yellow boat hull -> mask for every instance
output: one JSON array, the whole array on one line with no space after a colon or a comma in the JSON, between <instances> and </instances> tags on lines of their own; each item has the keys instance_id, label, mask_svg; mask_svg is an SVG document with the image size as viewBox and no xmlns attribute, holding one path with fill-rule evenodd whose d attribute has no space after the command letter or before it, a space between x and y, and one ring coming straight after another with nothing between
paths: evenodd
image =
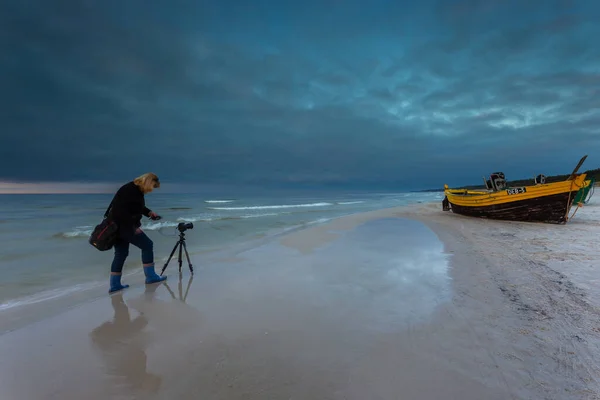
<instances>
[{"instance_id":1,"label":"yellow boat hull","mask_svg":"<svg viewBox=\"0 0 600 400\"><path fill-rule=\"evenodd\" d=\"M568 218L568 213L579 190L585 186L586 173L575 176L572 180L518 187L510 187L504 190L494 191L482 191L450 189L445 184L445 194L453 212L462 215L484 218L534 222L557 223L565 223Z\"/></svg>"}]
</instances>

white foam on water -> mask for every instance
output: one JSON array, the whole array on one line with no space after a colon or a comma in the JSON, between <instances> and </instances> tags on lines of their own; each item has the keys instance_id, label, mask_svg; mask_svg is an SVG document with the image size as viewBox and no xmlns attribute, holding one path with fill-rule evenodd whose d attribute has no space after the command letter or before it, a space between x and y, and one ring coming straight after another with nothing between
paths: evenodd
<instances>
[{"instance_id":1,"label":"white foam on water","mask_svg":"<svg viewBox=\"0 0 600 400\"><path fill-rule=\"evenodd\" d=\"M320 224L331 221L334 218L319 218L319 219L312 221L308 222L309 225L316 224Z\"/></svg>"},{"instance_id":2,"label":"white foam on water","mask_svg":"<svg viewBox=\"0 0 600 400\"><path fill-rule=\"evenodd\" d=\"M54 237L65 238L69 239L72 238L80 238L89 237L93 231L93 227L89 226L85 226L81 227L75 227L73 230L59 233L54 235ZM142 225L142 229L155 231L160 229L172 227L176 227L178 223L169 221L164 221L160 222L150 222Z\"/></svg>"},{"instance_id":3,"label":"white foam on water","mask_svg":"<svg viewBox=\"0 0 600 400\"><path fill-rule=\"evenodd\" d=\"M79 226L77 227L76 227L71 231L59 233L57 236L68 238L81 237L89 237L91 234L93 230L93 226Z\"/></svg>"},{"instance_id":4,"label":"white foam on water","mask_svg":"<svg viewBox=\"0 0 600 400\"><path fill-rule=\"evenodd\" d=\"M161 222L153 222L145 224L143 224L141 228L143 229L152 230L159 230L163 228L175 227L179 224L177 222L165 221Z\"/></svg>"},{"instance_id":5,"label":"white foam on water","mask_svg":"<svg viewBox=\"0 0 600 400\"><path fill-rule=\"evenodd\" d=\"M211 207L208 209L215 210L227 210L231 211L238 210L252 210L273 209L296 208L317 207L332 206L332 203L324 202L320 202L318 203L297 204L277 205L266 205L256 206L234 207Z\"/></svg>"},{"instance_id":6,"label":"white foam on water","mask_svg":"<svg viewBox=\"0 0 600 400\"><path fill-rule=\"evenodd\" d=\"M70 295L103 287L108 285L108 281L93 281L95 282L80 283L62 287L45 290L34 294L12 299L0 304L0 312L7 311L19 307L31 305L42 302L53 300ZM139 273L139 270L127 273L123 273L123 279Z\"/></svg>"},{"instance_id":7,"label":"white foam on water","mask_svg":"<svg viewBox=\"0 0 600 400\"><path fill-rule=\"evenodd\" d=\"M87 290L97 287L101 287L101 283L88 283L86 284L77 284L63 288L59 288L43 291L30 296L14 299L4 303L0 304L0 311L3 311L17 307L27 305L31 305L37 303L46 301L69 295L70 294Z\"/></svg>"},{"instance_id":8,"label":"white foam on water","mask_svg":"<svg viewBox=\"0 0 600 400\"><path fill-rule=\"evenodd\" d=\"M244 215L240 216L240 218L245 219L252 218L256 218L272 216L276 216L286 214L288 213L263 213L261 214L252 214Z\"/></svg>"},{"instance_id":9,"label":"white foam on water","mask_svg":"<svg viewBox=\"0 0 600 400\"><path fill-rule=\"evenodd\" d=\"M200 214L202 215L183 217L179 217L174 221L170 221L150 222L142 224L142 229L153 231L157 231L166 228L176 228L179 222L213 222L227 220L240 219L238 220L277 216L285 214L289 214L289 212L280 212L278 213L267 213L247 214L236 216L227 216ZM90 226L75 227L72 231L63 232L53 235L56 237L72 239L70 238L86 238L90 236L94 228Z\"/></svg>"}]
</instances>

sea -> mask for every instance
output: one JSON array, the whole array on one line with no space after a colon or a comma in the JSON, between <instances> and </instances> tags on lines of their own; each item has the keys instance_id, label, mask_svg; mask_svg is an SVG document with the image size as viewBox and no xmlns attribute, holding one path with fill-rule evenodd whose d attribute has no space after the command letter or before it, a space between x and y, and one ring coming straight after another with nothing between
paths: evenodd
<instances>
[{"instance_id":1,"label":"sea","mask_svg":"<svg viewBox=\"0 0 600 400\"><path fill-rule=\"evenodd\" d=\"M113 251L100 252L87 242L94 226L100 223L113 194L12 194L0 196L0 313L24 306L95 288L107 288ZM260 195L176 194L154 192L146 196L147 206L164 218L158 222L144 218L142 228L154 243L156 269L158 273L178 240L177 224L190 221L194 227L185 231L186 246L194 264L202 254L225 250L229 247L275 236L288 231L326 222L345 215L404 205L441 200L443 194L436 192L342 193L278 194ZM124 284L128 275L141 271L141 251L132 245L124 270ZM176 252L169 264L170 274L178 269ZM185 258L182 267L187 269Z\"/></svg>"}]
</instances>

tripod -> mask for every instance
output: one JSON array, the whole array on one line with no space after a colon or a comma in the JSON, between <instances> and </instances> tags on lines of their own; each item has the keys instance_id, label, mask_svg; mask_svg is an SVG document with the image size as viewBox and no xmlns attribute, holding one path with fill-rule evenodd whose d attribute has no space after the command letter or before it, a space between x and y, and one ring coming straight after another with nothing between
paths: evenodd
<instances>
[{"instance_id":1,"label":"tripod","mask_svg":"<svg viewBox=\"0 0 600 400\"><path fill-rule=\"evenodd\" d=\"M185 251L185 253L189 266L190 271L193 275L193 270L189 255L187 249L185 241L185 232L180 232L178 241L175 245L170 255L162 269L160 275L162 276L177 248L179 246L178 260L179 268L179 272L181 275L182 259L182 247Z\"/></svg>"}]
</instances>

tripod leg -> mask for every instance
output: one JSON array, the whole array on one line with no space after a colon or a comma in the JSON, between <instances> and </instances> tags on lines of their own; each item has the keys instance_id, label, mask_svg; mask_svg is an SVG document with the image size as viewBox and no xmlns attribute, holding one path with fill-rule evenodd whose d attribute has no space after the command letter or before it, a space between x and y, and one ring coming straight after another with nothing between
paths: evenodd
<instances>
[{"instance_id":1,"label":"tripod leg","mask_svg":"<svg viewBox=\"0 0 600 400\"><path fill-rule=\"evenodd\" d=\"M193 275L193 270L192 266L185 242L184 241L183 245L186 256L188 263L190 271Z\"/></svg>"},{"instance_id":2,"label":"tripod leg","mask_svg":"<svg viewBox=\"0 0 600 400\"><path fill-rule=\"evenodd\" d=\"M167 266L175 252L177 248L177 247L180 243L181 242L177 242L171 252L170 255L167 260L162 269L160 275L162 276Z\"/></svg>"},{"instance_id":3,"label":"tripod leg","mask_svg":"<svg viewBox=\"0 0 600 400\"><path fill-rule=\"evenodd\" d=\"M185 242L183 241L181 241L181 244L179 248L178 260L179 268L179 272L181 275L182 259L182 248L185 244Z\"/></svg>"}]
</instances>

